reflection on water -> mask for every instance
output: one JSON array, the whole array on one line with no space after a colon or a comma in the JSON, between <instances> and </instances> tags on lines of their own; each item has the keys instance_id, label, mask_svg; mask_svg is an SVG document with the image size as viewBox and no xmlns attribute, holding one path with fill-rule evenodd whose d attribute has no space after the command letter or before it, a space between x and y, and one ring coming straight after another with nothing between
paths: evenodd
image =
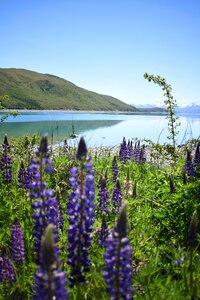
<instances>
[{"instance_id":1,"label":"reflection on water","mask_svg":"<svg viewBox=\"0 0 200 300\"><path fill-rule=\"evenodd\" d=\"M0 137L2 140L6 132L9 137L19 137L26 134L38 134L42 135L46 133L53 138L54 143L64 141L64 139L68 139L74 128L75 133L79 136L84 136L89 146L112 146L119 145L124 135L128 139L140 138L138 139L149 139L153 141L162 143L169 142L167 139L168 133L166 115L156 115L116 114L90 114L55 112L48 113L42 112L32 113L23 113L15 118L11 117L4 123L0 124ZM178 144L192 138L198 138L200 135L200 119L198 114L189 115L180 115L179 120L182 123L179 129Z\"/></svg>"}]
</instances>

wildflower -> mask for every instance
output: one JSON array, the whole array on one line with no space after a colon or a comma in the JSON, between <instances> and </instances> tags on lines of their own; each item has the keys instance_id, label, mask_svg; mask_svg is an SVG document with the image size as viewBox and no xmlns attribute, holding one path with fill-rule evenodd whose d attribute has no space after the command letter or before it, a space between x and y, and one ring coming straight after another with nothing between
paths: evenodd
<instances>
[{"instance_id":1,"label":"wildflower","mask_svg":"<svg viewBox=\"0 0 200 300\"><path fill-rule=\"evenodd\" d=\"M15 280L15 276L13 267L10 259L7 255L5 250L4 248L1 252L0 257L0 282L4 283L9 282L11 282Z\"/></svg>"},{"instance_id":2,"label":"wildflower","mask_svg":"<svg viewBox=\"0 0 200 300\"><path fill-rule=\"evenodd\" d=\"M190 177L195 177L196 175L195 168L194 170L194 165L193 165L190 151L187 151L186 162L186 167L185 165L186 170L186 174Z\"/></svg>"},{"instance_id":3,"label":"wildflower","mask_svg":"<svg viewBox=\"0 0 200 300\"><path fill-rule=\"evenodd\" d=\"M117 214L119 213L119 210L122 204L122 195L121 186L119 180L120 179L117 179L115 188L114 188L112 197L113 203L114 213Z\"/></svg>"},{"instance_id":4,"label":"wildflower","mask_svg":"<svg viewBox=\"0 0 200 300\"><path fill-rule=\"evenodd\" d=\"M110 210L109 206L110 202L109 200L110 196L109 198L109 193L106 186L106 180L104 176L101 181L101 186L98 194L99 198L98 212L100 215L104 213L108 214L109 212L110 214Z\"/></svg>"},{"instance_id":5,"label":"wildflower","mask_svg":"<svg viewBox=\"0 0 200 300\"><path fill-rule=\"evenodd\" d=\"M71 267L70 278L71 286L82 282L86 282L85 273L89 271L90 267L90 260L88 250L91 244L92 238L91 234L93 230L92 226L94 222L94 206L93 202L94 198L94 180L92 167L93 167L91 160L86 158L87 153L87 149L83 138L81 138L78 148L76 156L79 160L80 164L79 168L75 167L70 170L72 177L70 178L70 182L72 189L72 191L69 197L68 210L69 229L68 230L68 263Z\"/></svg>"},{"instance_id":6,"label":"wildflower","mask_svg":"<svg viewBox=\"0 0 200 300\"><path fill-rule=\"evenodd\" d=\"M6 134L4 140L4 141L2 145L2 154L1 163L2 175L3 183L6 184L11 183L12 181L12 161L10 155L9 157L10 148L11 148L8 141Z\"/></svg>"},{"instance_id":7,"label":"wildflower","mask_svg":"<svg viewBox=\"0 0 200 300\"><path fill-rule=\"evenodd\" d=\"M47 189L47 185L43 178L44 173L51 173L53 170L52 161L48 158L50 157L48 149L47 137L45 135L41 140L39 148L36 154L36 158L32 159L31 163L28 169L28 171L32 173L32 181L29 186L31 190L30 197L36 200L32 205L33 211L32 217L34 224L34 230L33 234L35 238L35 243L34 248L37 255L37 262L41 261L39 256L41 245L41 238L47 225L51 223L57 225L57 201L54 196L54 193L52 189ZM55 225L54 231L55 243L57 240L57 230Z\"/></svg>"},{"instance_id":8,"label":"wildflower","mask_svg":"<svg viewBox=\"0 0 200 300\"><path fill-rule=\"evenodd\" d=\"M105 247L105 243L107 238L109 234L109 229L107 225L106 219L106 215L104 214L103 213L102 218L101 228L102 229L98 230L97 234L98 232L98 243L101 247Z\"/></svg>"},{"instance_id":9,"label":"wildflower","mask_svg":"<svg viewBox=\"0 0 200 300\"><path fill-rule=\"evenodd\" d=\"M12 257L14 262L19 266L21 266L23 263L25 259L24 244L24 240L23 236L22 229L17 219L15 219L11 229L11 241Z\"/></svg>"},{"instance_id":10,"label":"wildflower","mask_svg":"<svg viewBox=\"0 0 200 300\"><path fill-rule=\"evenodd\" d=\"M105 265L103 277L107 285L107 291L109 294L111 299L115 300L120 299L132 299L133 288L131 288L132 282L131 283L132 277L132 250L130 246L129 241L127 237L128 229L127 219L126 204L124 204L122 208L116 225L113 230L112 235L107 238L106 243L106 251L104 256L105 260Z\"/></svg>"},{"instance_id":11,"label":"wildflower","mask_svg":"<svg viewBox=\"0 0 200 300\"><path fill-rule=\"evenodd\" d=\"M141 157L141 156L140 141L137 142L139 143L135 143L134 154L134 159L136 163L140 163Z\"/></svg>"},{"instance_id":12,"label":"wildflower","mask_svg":"<svg viewBox=\"0 0 200 300\"><path fill-rule=\"evenodd\" d=\"M125 137L124 137L122 142L120 146L119 156L120 160L120 161L125 162L126 162L127 158L127 146Z\"/></svg>"},{"instance_id":13,"label":"wildflower","mask_svg":"<svg viewBox=\"0 0 200 300\"><path fill-rule=\"evenodd\" d=\"M200 164L200 153L199 146L200 148L200 143L198 142L195 150L194 159L194 166L198 166L199 168Z\"/></svg>"},{"instance_id":14,"label":"wildflower","mask_svg":"<svg viewBox=\"0 0 200 300\"><path fill-rule=\"evenodd\" d=\"M31 181L31 177L29 172L26 170L25 169L23 161L21 161L20 168L18 174L18 187L27 189L28 188Z\"/></svg>"},{"instance_id":15,"label":"wildflower","mask_svg":"<svg viewBox=\"0 0 200 300\"><path fill-rule=\"evenodd\" d=\"M61 271L60 266L59 260L55 251L54 239L53 233L54 229L52 224L49 224L45 230L44 235L42 240L41 253L42 262L39 266L37 271L35 274L35 284L33 287L34 294L32 299L39 300L47 300L54 299L63 300L68 298L68 293L65 287L66 284L65 273Z\"/></svg>"}]
</instances>

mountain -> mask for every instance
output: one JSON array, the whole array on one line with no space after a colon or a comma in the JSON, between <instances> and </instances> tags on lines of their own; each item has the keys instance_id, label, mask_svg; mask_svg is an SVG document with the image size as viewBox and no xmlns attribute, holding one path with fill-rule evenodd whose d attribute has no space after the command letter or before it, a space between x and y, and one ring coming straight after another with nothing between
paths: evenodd
<instances>
[{"instance_id":1,"label":"mountain","mask_svg":"<svg viewBox=\"0 0 200 300\"><path fill-rule=\"evenodd\" d=\"M165 108L163 108L165 107L158 104L154 103L156 104L131 104L132 106L137 108L138 109L142 112L163 112Z\"/></svg>"},{"instance_id":2,"label":"mountain","mask_svg":"<svg viewBox=\"0 0 200 300\"><path fill-rule=\"evenodd\" d=\"M176 108L176 112L181 113L200 113L200 103L195 103L194 101L194 103L178 105ZM154 103L150 104L130 104L132 105L138 109L144 111L154 111L159 110L163 111L165 109L165 105L164 107L163 103Z\"/></svg>"},{"instance_id":3,"label":"mountain","mask_svg":"<svg viewBox=\"0 0 200 300\"><path fill-rule=\"evenodd\" d=\"M10 99L3 102L4 107L12 109L38 109L42 110L49 109L82 110L99 111L137 111L137 109L113 97L92 92L79 87L72 83L66 80L53 75L40 73L23 69L13 69L15 68L6 69L0 68L0 95L8 95Z\"/></svg>"},{"instance_id":4,"label":"mountain","mask_svg":"<svg viewBox=\"0 0 200 300\"><path fill-rule=\"evenodd\" d=\"M184 104L180 106L179 105L176 109L177 112L182 113L200 113L200 103L193 103L185 105Z\"/></svg>"}]
</instances>

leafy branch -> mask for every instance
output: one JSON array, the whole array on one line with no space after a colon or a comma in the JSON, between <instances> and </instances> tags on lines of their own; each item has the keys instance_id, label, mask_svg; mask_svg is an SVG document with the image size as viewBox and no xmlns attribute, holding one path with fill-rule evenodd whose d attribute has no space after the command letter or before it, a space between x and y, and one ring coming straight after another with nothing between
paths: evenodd
<instances>
[{"instance_id":1,"label":"leafy branch","mask_svg":"<svg viewBox=\"0 0 200 300\"><path fill-rule=\"evenodd\" d=\"M178 117L175 116L176 112L175 108L177 107L177 101L173 98L171 85L166 82L166 79L159 76L156 76L146 73L145 72L144 77L146 79L150 82L152 81L160 86L164 92L164 96L167 98L163 101L166 107L165 109L168 114L167 116L168 122L168 127L169 135L167 138L172 141L174 153L176 145L177 141L176 138L179 132L177 129L180 125L180 122L178 122Z\"/></svg>"}]
</instances>

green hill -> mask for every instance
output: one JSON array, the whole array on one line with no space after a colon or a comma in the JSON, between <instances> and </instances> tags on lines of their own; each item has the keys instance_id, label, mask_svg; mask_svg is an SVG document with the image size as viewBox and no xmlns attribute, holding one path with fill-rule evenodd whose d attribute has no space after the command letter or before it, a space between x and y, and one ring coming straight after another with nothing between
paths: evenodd
<instances>
[{"instance_id":1,"label":"green hill","mask_svg":"<svg viewBox=\"0 0 200 300\"><path fill-rule=\"evenodd\" d=\"M23 69L6 69L0 68L0 95L8 95L11 99L8 101L4 101L3 105L7 108L18 109L38 109L42 110L49 109L82 110L111 111L137 111L137 109L111 96L103 95L83 89L64 79L48 74L43 74Z\"/></svg>"}]
</instances>

